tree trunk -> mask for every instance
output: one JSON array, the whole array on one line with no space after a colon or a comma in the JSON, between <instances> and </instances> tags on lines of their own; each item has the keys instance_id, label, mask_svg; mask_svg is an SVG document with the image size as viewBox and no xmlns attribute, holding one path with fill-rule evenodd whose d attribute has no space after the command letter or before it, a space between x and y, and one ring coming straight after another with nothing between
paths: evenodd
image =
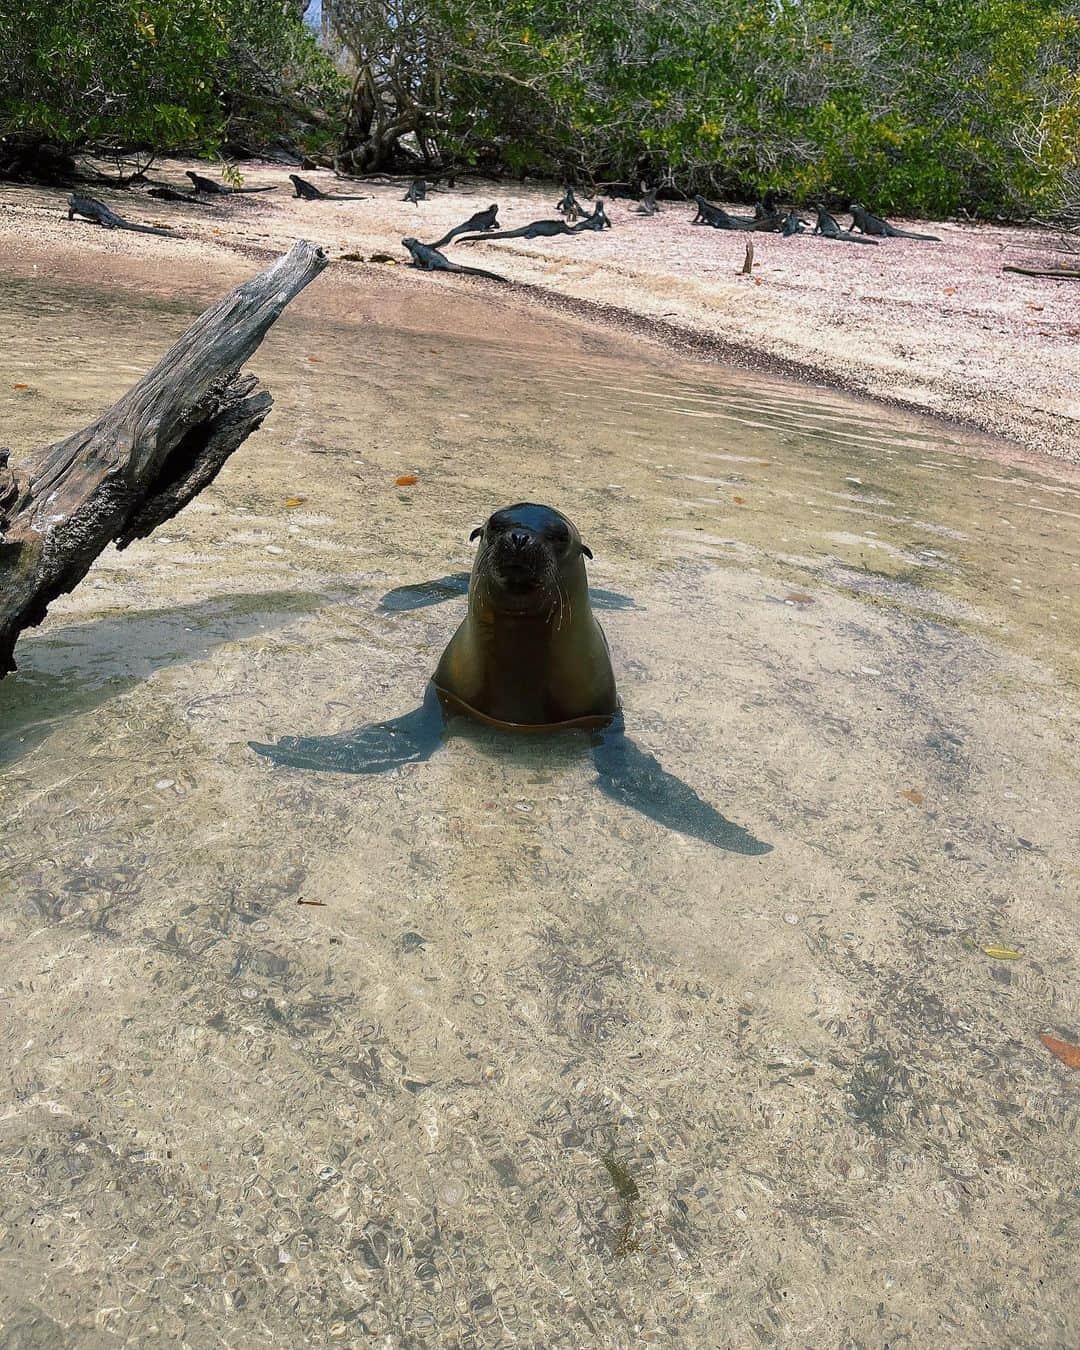
<instances>
[{"instance_id":1,"label":"tree trunk","mask_svg":"<svg viewBox=\"0 0 1080 1350\"><path fill-rule=\"evenodd\" d=\"M268 269L241 285L204 313L147 375L91 426L12 466L8 452L0 449L0 678L16 667L11 654L20 631L41 622L52 600L73 588L86 574L95 558L113 541L122 549L177 513L214 478L230 454L263 422L273 401L254 377L239 372L283 309L329 262L322 250L302 240Z\"/></svg>"}]
</instances>

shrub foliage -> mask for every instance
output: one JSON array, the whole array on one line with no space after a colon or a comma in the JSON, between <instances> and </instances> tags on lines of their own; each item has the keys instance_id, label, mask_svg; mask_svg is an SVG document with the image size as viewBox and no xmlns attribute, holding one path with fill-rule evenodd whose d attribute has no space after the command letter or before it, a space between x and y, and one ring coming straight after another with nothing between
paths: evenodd
<instances>
[{"instance_id":1,"label":"shrub foliage","mask_svg":"<svg viewBox=\"0 0 1080 1350\"><path fill-rule=\"evenodd\" d=\"M643 170L685 188L756 194L771 186L802 198L824 193L860 197L885 210L1020 212L1061 209L1075 196L1080 125L1080 3L1049 0L600 0L332 0L337 31L356 62L345 148L375 163L385 154L386 136L412 135L429 155L437 148L464 161L574 176L590 181L636 180Z\"/></svg>"},{"instance_id":2,"label":"shrub foliage","mask_svg":"<svg viewBox=\"0 0 1080 1350\"><path fill-rule=\"evenodd\" d=\"M1080 214L1080 0L322 0L345 56L337 72L303 24L303 0L0 0L0 138L38 138L68 148L91 142L141 144L161 150L262 144L286 134L335 156L340 167L362 170L453 161L487 168L565 176L590 183L651 179L690 189L753 196L771 186L796 198L857 196L883 211Z\"/></svg>"}]
</instances>

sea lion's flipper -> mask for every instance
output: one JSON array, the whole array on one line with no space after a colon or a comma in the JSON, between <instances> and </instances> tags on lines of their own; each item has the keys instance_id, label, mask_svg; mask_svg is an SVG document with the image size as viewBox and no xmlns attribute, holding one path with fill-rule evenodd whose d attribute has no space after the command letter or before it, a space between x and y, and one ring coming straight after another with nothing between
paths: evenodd
<instances>
[{"instance_id":1,"label":"sea lion's flipper","mask_svg":"<svg viewBox=\"0 0 1080 1350\"><path fill-rule=\"evenodd\" d=\"M386 593L379 602L378 609L383 612L398 612L415 610L443 602L454 597L468 594L471 573L461 572L415 584L397 587Z\"/></svg>"},{"instance_id":2,"label":"sea lion's flipper","mask_svg":"<svg viewBox=\"0 0 1080 1350\"><path fill-rule=\"evenodd\" d=\"M248 742L252 749L279 764L320 771L356 774L378 774L407 763L424 762L439 748L446 736L445 718L436 691L429 685L422 705L400 717L329 736L284 737L272 745Z\"/></svg>"},{"instance_id":3,"label":"sea lion's flipper","mask_svg":"<svg viewBox=\"0 0 1080 1350\"><path fill-rule=\"evenodd\" d=\"M378 608L379 612L405 612L432 606L468 593L471 573L461 572L414 584L401 586L388 591L379 601ZM595 608L607 610L622 610L636 608L635 603L631 598L620 593L600 588L590 588L589 592L591 604Z\"/></svg>"},{"instance_id":4,"label":"sea lion's flipper","mask_svg":"<svg viewBox=\"0 0 1080 1350\"><path fill-rule=\"evenodd\" d=\"M760 841L705 802L691 787L664 770L657 760L625 736L620 716L606 728L594 734L592 740L593 755L601 791L614 800L634 808L668 828L694 837L722 849L747 855L760 855L772 851L772 845Z\"/></svg>"}]
</instances>

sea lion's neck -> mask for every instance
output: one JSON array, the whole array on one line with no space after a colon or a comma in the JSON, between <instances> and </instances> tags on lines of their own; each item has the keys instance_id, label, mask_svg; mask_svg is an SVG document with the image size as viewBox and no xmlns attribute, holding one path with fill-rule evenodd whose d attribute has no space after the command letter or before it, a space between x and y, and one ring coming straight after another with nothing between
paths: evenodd
<instances>
[{"instance_id":1,"label":"sea lion's neck","mask_svg":"<svg viewBox=\"0 0 1080 1350\"><path fill-rule=\"evenodd\" d=\"M477 639L501 658L513 660L517 654L541 667L549 663L553 651L571 639L578 618L565 601L561 615L558 606L552 611L512 613L477 604L470 611L476 630Z\"/></svg>"}]
</instances>

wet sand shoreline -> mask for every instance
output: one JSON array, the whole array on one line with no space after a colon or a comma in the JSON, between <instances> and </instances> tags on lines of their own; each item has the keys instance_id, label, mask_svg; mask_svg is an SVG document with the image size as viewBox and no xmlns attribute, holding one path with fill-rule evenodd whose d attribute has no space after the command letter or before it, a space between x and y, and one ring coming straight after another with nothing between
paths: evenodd
<instances>
[{"instance_id":1,"label":"wet sand shoreline","mask_svg":"<svg viewBox=\"0 0 1080 1350\"><path fill-rule=\"evenodd\" d=\"M746 236L689 226L693 207L669 202L657 218L637 216L630 201L608 203L616 228L583 237L446 246L452 260L496 270L514 285L497 291L481 280L417 273L367 261L341 264L360 275L393 276L427 288L485 288L494 302L533 305L603 325L655 344L671 355L718 361L731 367L836 389L1008 440L1028 462L1080 461L1080 289L1070 282L1000 273L1000 264L1049 257L1059 237L1043 230L935 223L942 245L889 239L873 250L803 238L755 235L755 273L739 276ZM281 165L244 165L247 185L278 185L279 190L203 208L154 201L138 193L92 189L131 220L173 225L176 241L113 232L61 219L66 193L38 188L0 188L0 252L6 272L42 265L56 247L91 270L95 254L116 252L200 269L222 252L266 261L302 236L321 242L332 257L385 253L405 261L402 234L434 239L489 200L498 200L503 227L553 215L554 189L466 179L417 206L402 202L400 181L354 185L315 170L304 175L327 192L361 190L371 197L352 203L298 201ZM155 165L154 176L180 185L187 160Z\"/></svg>"}]
</instances>

